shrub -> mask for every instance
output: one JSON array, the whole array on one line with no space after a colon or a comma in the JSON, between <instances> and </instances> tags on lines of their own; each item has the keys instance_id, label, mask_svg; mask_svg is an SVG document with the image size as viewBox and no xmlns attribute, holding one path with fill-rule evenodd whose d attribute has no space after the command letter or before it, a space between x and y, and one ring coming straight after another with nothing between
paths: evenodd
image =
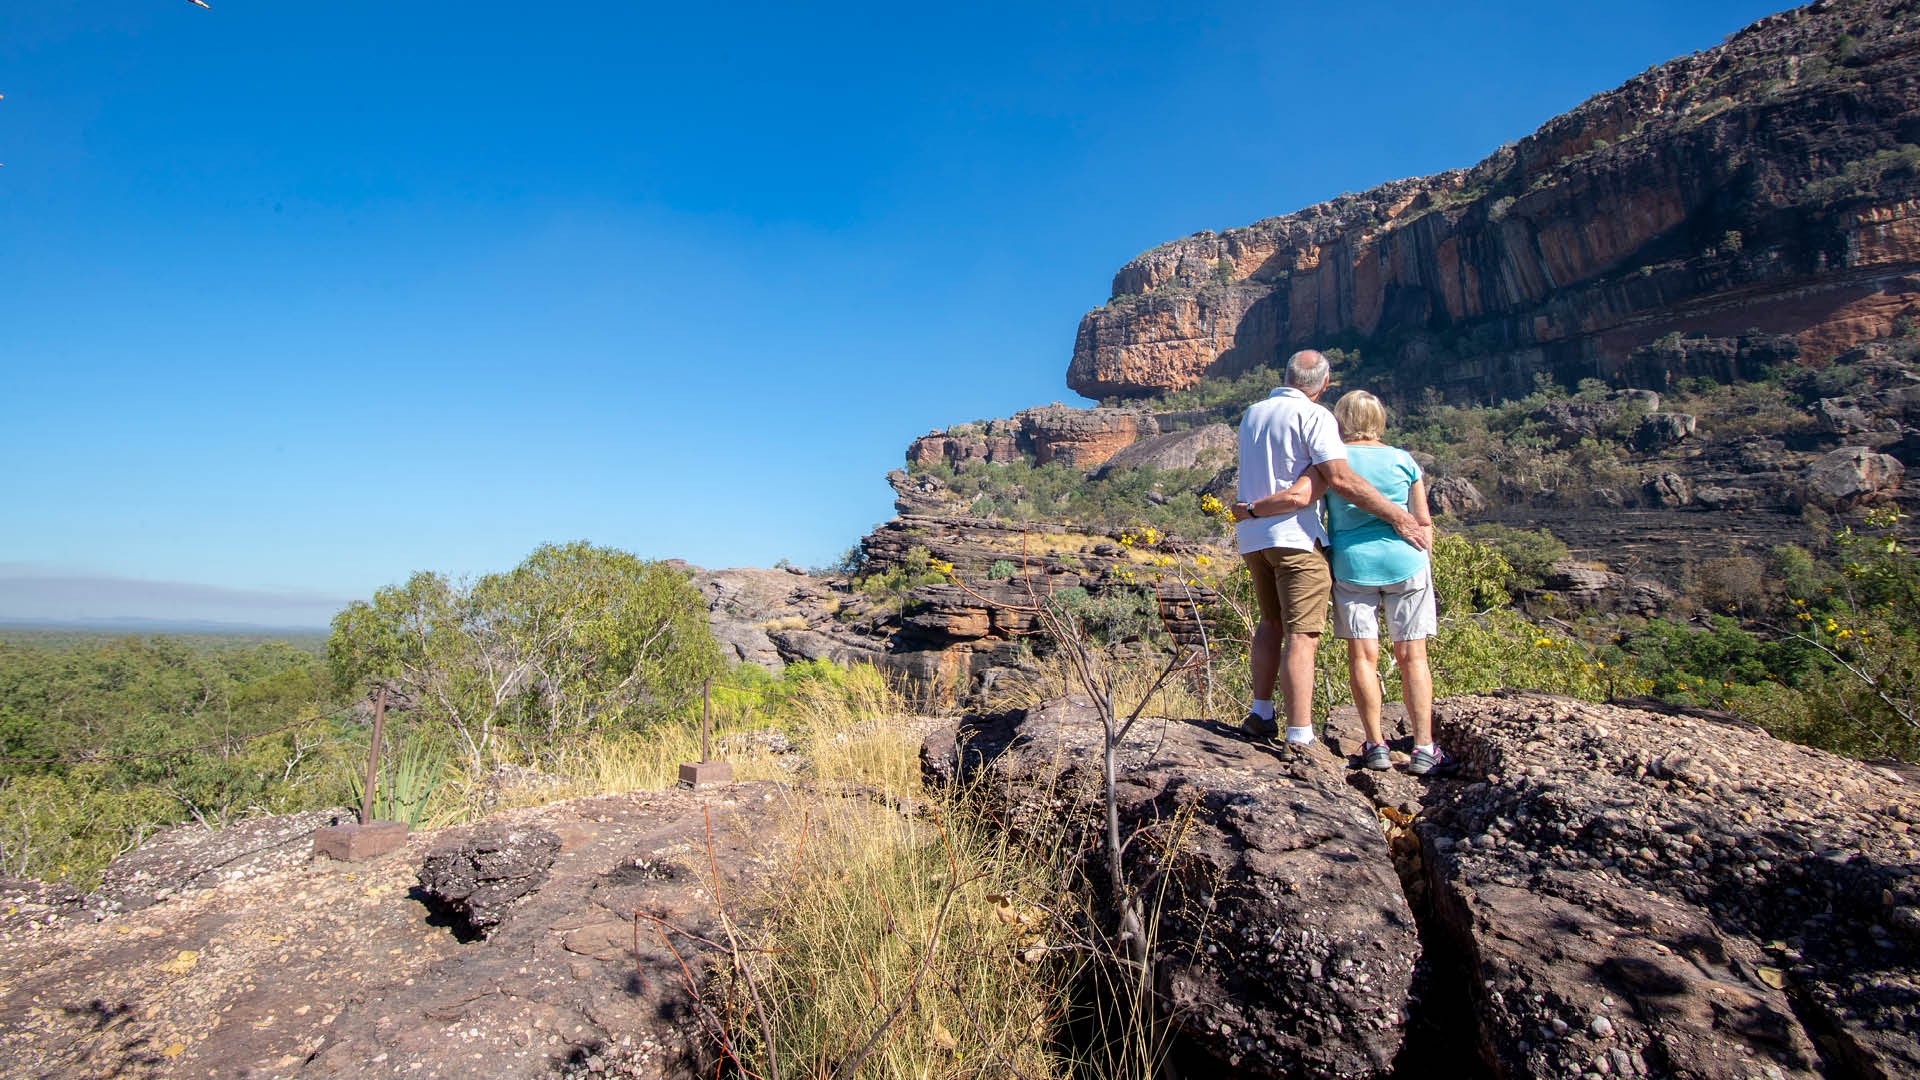
<instances>
[{"instance_id":1,"label":"shrub","mask_svg":"<svg viewBox=\"0 0 1920 1080\"><path fill-rule=\"evenodd\" d=\"M1473 525L1467 531L1467 537L1497 553L1505 563L1505 575L1502 585L1509 594L1540 589L1551 574L1554 564L1570 558L1567 546L1546 529L1528 530L1492 523Z\"/></svg>"},{"instance_id":2,"label":"shrub","mask_svg":"<svg viewBox=\"0 0 1920 1080\"><path fill-rule=\"evenodd\" d=\"M1751 556L1737 555L1705 561L1695 571L1695 586L1702 606L1712 611L1751 616L1759 615L1767 608L1770 597L1767 570L1760 560Z\"/></svg>"}]
</instances>

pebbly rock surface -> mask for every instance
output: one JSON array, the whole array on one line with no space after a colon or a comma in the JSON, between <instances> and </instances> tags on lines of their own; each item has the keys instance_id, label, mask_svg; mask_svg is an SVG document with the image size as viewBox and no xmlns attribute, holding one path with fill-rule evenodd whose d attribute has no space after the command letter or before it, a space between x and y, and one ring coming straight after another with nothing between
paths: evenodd
<instances>
[{"instance_id":1,"label":"pebbly rock surface","mask_svg":"<svg viewBox=\"0 0 1920 1080\"><path fill-rule=\"evenodd\" d=\"M1374 810L1344 779L1344 764L1322 748L1300 755L1245 740L1224 727L1197 722L1142 722L1121 751L1122 834L1132 836L1125 873L1136 888L1163 887L1154 976L1160 1004L1191 1051L1212 1061L1189 1074L1226 1068L1245 1076L1364 1077L1388 1075L1404 1038L1405 1005L1421 945ZM1101 740L1098 716L1086 700L1067 698L1031 711L973 719L928 738L922 762L931 783L969 782L1016 831L1035 836L1053 835L1063 821L1086 823L1097 814ZM1083 833L1094 875L1104 881L1095 829Z\"/></svg>"},{"instance_id":2,"label":"pebbly rock surface","mask_svg":"<svg viewBox=\"0 0 1920 1080\"><path fill-rule=\"evenodd\" d=\"M1473 996L1483 1053L1503 1076L1680 1076L1685 1077L1920 1076L1920 793L1897 773L1780 741L1730 718L1589 704L1545 695L1514 694L1446 699L1436 711L1441 740L1463 763L1458 777L1435 786L1417 823L1436 929L1471 959L1458 985Z\"/></svg>"},{"instance_id":3,"label":"pebbly rock surface","mask_svg":"<svg viewBox=\"0 0 1920 1080\"><path fill-rule=\"evenodd\" d=\"M211 829L198 825L185 825L162 832L137 849L115 860L104 872L102 885L89 900L92 905L106 911L135 910L186 892L209 888L219 883L241 881L274 870L304 863L312 854L312 836L319 829L358 821L356 812L342 808L246 819L224 829Z\"/></svg>"},{"instance_id":4,"label":"pebbly rock surface","mask_svg":"<svg viewBox=\"0 0 1920 1080\"><path fill-rule=\"evenodd\" d=\"M512 903L543 885L560 845L560 838L548 830L489 825L460 831L442 840L422 863L417 878L430 903L449 912L455 920L476 935L487 936L507 918Z\"/></svg>"},{"instance_id":5,"label":"pebbly rock surface","mask_svg":"<svg viewBox=\"0 0 1920 1080\"><path fill-rule=\"evenodd\" d=\"M731 905L755 892L771 868L786 865L789 835L767 826L778 788L743 783L711 794L674 790L572 800L502 813L493 824L556 836L560 846L543 885L517 902L513 917L484 940L463 942L420 897L414 870L444 835L416 832L399 851L357 865L308 858L99 918L0 920L0 1077L414 1077L430 1080L596 1075L677 1080L714 1074L686 972L700 973L717 955L706 942L720 937L714 889ZM3 887L6 900L58 912L72 902L58 891ZM750 932L756 909L743 905L732 913Z\"/></svg>"}]
</instances>

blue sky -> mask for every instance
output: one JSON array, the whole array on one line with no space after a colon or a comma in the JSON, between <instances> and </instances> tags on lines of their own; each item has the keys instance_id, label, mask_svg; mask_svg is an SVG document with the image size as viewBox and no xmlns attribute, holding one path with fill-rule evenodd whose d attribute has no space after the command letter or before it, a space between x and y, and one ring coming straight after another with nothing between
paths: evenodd
<instances>
[{"instance_id":1,"label":"blue sky","mask_svg":"<svg viewBox=\"0 0 1920 1080\"><path fill-rule=\"evenodd\" d=\"M0 8L0 619L132 615L301 623L421 568L462 575L509 568L540 542L579 539L710 566L827 563L892 512L885 477L912 438L933 428L1059 400L1078 316L1106 299L1113 271L1140 250L1194 231L1244 224L1386 180L1467 165L1589 96L1671 56L1709 47L1782 3L1633 0L1600 6L1522 2L1172 5L731 6L251 0L20 0Z\"/></svg>"}]
</instances>

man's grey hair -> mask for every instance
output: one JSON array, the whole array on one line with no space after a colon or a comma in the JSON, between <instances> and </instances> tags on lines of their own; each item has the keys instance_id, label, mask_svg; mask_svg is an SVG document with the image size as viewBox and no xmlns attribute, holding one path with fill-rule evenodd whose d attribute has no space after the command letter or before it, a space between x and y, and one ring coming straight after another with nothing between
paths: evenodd
<instances>
[{"instance_id":1,"label":"man's grey hair","mask_svg":"<svg viewBox=\"0 0 1920 1080\"><path fill-rule=\"evenodd\" d=\"M1309 349L1297 352L1289 359L1286 369L1286 382L1288 386L1307 392L1319 389L1329 380L1330 366L1326 357L1318 351Z\"/></svg>"}]
</instances>

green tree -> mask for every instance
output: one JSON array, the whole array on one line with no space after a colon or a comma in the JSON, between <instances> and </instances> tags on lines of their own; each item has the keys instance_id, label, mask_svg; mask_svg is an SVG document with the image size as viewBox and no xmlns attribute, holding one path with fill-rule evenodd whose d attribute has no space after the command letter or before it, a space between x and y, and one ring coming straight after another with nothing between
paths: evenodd
<instances>
[{"instance_id":1,"label":"green tree","mask_svg":"<svg viewBox=\"0 0 1920 1080\"><path fill-rule=\"evenodd\" d=\"M382 678L410 696L427 715L450 725L471 768L484 768L503 734L515 736L527 752L542 757L566 738L623 725L637 726L684 712L698 694L703 681L723 669L720 654L705 619L704 604L684 571L665 563L645 561L624 552L579 542L540 547L510 573L485 576L467 587L426 571L348 607L334 621L327 651L336 679L346 686Z\"/></svg>"}]
</instances>

